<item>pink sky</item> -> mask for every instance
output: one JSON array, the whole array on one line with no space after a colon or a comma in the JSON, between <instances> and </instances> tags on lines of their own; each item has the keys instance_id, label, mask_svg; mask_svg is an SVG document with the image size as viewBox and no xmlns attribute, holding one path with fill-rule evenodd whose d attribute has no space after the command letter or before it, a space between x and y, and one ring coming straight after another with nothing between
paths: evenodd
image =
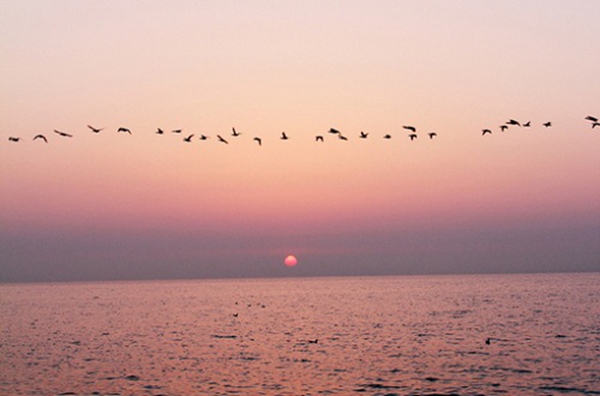
<instances>
[{"instance_id":1,"label":"pink sky","mask_svg":"<svg viewBox=\"0 0 600 396\"><path fill-rule=\"evenodd\" d=\"M51 2L5 1L0 4L0 245L0 281L43 280L168 278L172 277L322 275L583 270L600 270L600 128L591 129L585 115L600 116L599 3L586 1L504 1L491 4L472 1L337 2L298 4L271 1L231 2ZM497 128L510 118L533 122L530 129L512 127L502 134ZM300 258L293 273L283 266L283 258L293 252ZM196 136L190 145L169 131L179 128ZM419 138L412 143L402 125L416 125ZM339 141L326 130L337 127L349 140ZM48 136L49 144L30 140L40 132ZM74 134L72 139L59 138L53 128ZM107 128L97 135L87 129L86 124ZM115 133L122 125L131 128L133 136ZM228 137L229 145L217 143L216 134ZM323 145L313 141L316 134L326 135ZM229 135L233 126L243 135L235 139ZM481 137L481 128L493 129L493 135ZM157 126L168 132L164 137L154 134ZM357 139L360 131L370 132L367 140ZM439 133L435 140L425 138L430 130ZM287 142L278 139L283 130L291 137ZM9 135L23 138L19 143L8 142ZM211 137L207 142L196 140L201 133ZM495 235L489 245L481 241L487 235ZM261 135L262 148L251 140ZM513 235L526 242L515 246ZM540 125L552 120L551 129Z\"/></svg>"}]
</instances>

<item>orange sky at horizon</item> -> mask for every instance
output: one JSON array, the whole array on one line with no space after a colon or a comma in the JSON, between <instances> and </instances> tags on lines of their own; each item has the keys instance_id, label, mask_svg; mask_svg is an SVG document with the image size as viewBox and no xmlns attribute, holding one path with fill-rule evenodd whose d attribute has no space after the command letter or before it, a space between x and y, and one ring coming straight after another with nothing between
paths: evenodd
<instances>
[{"instance_id":1,"label":"orange sky at horizon","mask_svg":"<svg viewBox=\"0 0 600 396\"><path fill-rule=\"evenodd\" d=\"M544 142L519 136L491 136L485 141L474 131L472 138L475 151L453 150L450 155L442 152L453 142L446 142L451 136L442 133L436 140L410 142L399 131L390 142L373 140L341 142L331 138L324 145L311 142L312 135L304 136L305 144L289 141L280 143L276 134L260 148L247 137L220 148L216 142L181 145L179 136L151 136L152 130L145 136L94 136L86 139L111 139L115 145L129 146L126 150L136 150L140 140L169 140L173 146L166 149L152 146L140 153L117 155L120 147L81 148L81 137L65 143L53 141L53 145L71 145L66 152L50 146L20 147L11 153L21 165L4 179L16 186L11 200L3 203L10 208L4 219L28 220L33 224L47 222L55 226L70 224L136 227L180 225L193 228L194 224L233 227L236 223L285 231L287 221L306 227L338 222L343 225L357 220L364 226L380 227L392 218L415 224L432 222L469 222L469 215L495 222L512 215L514 220L540 212L559 217L565 211L587 217L597 209L594 198L599 191L591 187L599 175L594 170L596 151L593 145L579 146L577 163L559 160L564 145L573 143L556 132L532 132L550 141ZM532 147L524 148L522 144L535 144L536 156L536 167L525 168L519 158L519 151L532 155ZM207 158L209 150L218 153L220 158ZM19 205L22 201L31 202L30 208ZM29 155L37 155L36 162L32 164ZM506 145L501 151L490 145ZM581 135L579 141L595 137ZM459 160L459 156L470 156L469 160Z\"/></svg>"}]
</instances>

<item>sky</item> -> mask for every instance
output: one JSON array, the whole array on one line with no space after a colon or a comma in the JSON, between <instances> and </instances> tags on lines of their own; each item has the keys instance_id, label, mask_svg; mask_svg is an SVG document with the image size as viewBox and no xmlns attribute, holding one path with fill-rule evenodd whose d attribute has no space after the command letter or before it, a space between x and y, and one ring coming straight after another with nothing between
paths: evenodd
<instances>
[{"instance_id":1,"label":"sky","mask_svg":"<svg viewBox=\"0 0 600 396\"><path fill-rule=\"evenodd\" d=\"M0 0L0 282L24 282L208 278L600 271L600 127L592 128L586 116L600 117L600 2L591 0L403 1L54 1ZM499 127L511 119L532 124L530 128L511 126L502 133ZM294 268L283 265L289 253L299 260ZM418 137L411 141L404 126L414 126ZM327 132L337 128L348 140L344 141ZM37 133L45 135L49 143L32 139ZM73 138L61 138L54 129L72 134ZM119 127L129 128L132 134L116 133ZM94 134L86 125L105 129ZM227 145L217 141L217 134L229 141ZM241 136L230 136L234 126ZM190 144L182 139L194 133Z\"/></svg>"}]
</instances>

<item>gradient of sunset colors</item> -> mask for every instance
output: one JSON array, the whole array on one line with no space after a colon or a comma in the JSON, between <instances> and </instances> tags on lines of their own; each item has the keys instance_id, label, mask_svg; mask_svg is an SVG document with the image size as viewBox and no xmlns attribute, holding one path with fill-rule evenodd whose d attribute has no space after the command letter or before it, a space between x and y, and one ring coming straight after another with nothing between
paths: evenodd
<instances>
[{"instance_id":1,"label":"gradient of sunset colors","mask_svg":"<svg viewBox=\"0 0 600 396\"><path fill-rule=\"evenodd\" d=\"M0 1L0 282L92 280L496 272L600 271L600 128L592 129L586 115L600 116L600 1L339 1L317 2L240 1L85 1ZM503 133L497 128L511 118L532 122L531 129L512 127ZM415 125L419 137L411 143L402 125ZM326 132L333 126L350 139L342 142ZM287 255L295 255L299 262L293 269L282 264ZM30 140L39 132L47 136L49 143ZM58 137L54 129L74 134L72 139ZM217 143L216 134L228 137L229 145ZM130 127L132 135L116 133L118 127ZM22 137L21 143L8 142L8 136ZM94 135L87 125L106 129ZM315 135L325 135L325 143L314 142ZM483 128L493 129L492 135L480 136ZM257 135L264 141L260 147L251 139ZM370 134L368 139L358 139L361 130ZM439 135L433 140L425 136L431 130ZM232 126L243 135L230 137ZM193 132L192 144L181 140ZM162 136L154 133L159 126L167 132ZM283 130L291 139L278 139ZM200 133L212 138L199 142ZM182 136L170 131L183 128Z\"/></svg>"}]
</instances>

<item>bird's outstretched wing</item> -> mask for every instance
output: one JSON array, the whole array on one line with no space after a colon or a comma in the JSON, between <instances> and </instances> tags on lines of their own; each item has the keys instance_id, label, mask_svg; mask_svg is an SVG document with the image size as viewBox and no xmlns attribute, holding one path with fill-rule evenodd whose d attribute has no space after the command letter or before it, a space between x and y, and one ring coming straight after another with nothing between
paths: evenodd
<instances>
[{"instance_id":1,"label":"bird's outstretched wing","mask_svg":"<svg viewBox=\"0 0 600 396\"><path fill-rule=\"evenodd\" d=\"M53 131L58 134L58 135L62 137L66 137L70 138L74 136L72 135L61 131L55 130Z\"/></svg>"}]
</instances>

